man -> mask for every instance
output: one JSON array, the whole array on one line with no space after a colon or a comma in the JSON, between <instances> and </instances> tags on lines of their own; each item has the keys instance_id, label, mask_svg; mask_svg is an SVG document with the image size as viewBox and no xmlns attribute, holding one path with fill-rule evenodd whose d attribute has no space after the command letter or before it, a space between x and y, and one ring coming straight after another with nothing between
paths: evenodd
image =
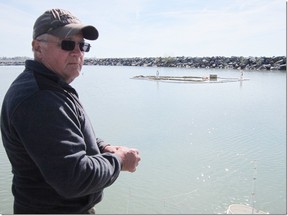
<instances>
[{"instance_id":1,"label":"man","mask_svg":"<svg viewBox=\"0 0 288 216\"><path fill-rule=\"evenodd\" d=\"M24 70L11 85L4 99L1 114L1 128L3 143L12 167L13 177L12 190L14 197L14 213L27 214L57 213L72 214L94 213L94 205L101 201L103 189L111 185L117 178L121 170L125 171L134 172L140 159L138 150L120 146L112 146L95 137L94 131L84 110L78 98L77 92L69 85L80 73L83 64L84 52L89 52L90 46L84 39L93 40L98 39L98 32L96 28L90 25L84 25L74 16L70 12L59 9L53 9L47 11L36 20L33 30L33 36L32 49L34 53L34 60L26 61Z\"/></svg>"}]
</instances>

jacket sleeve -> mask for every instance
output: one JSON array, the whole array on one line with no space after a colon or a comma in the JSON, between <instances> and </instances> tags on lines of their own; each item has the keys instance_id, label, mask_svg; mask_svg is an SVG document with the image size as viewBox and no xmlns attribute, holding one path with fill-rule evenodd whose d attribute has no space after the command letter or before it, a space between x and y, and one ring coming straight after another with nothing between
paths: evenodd
<instances>
[{"instance_id":1,"label":"jacket sleeve","mask_svg":"<svg viewBox=\"0 0 288 216\"><path fill-rule=\"evenodd\" d=\"M12 124L19 138L24 145L27 152L40 171L46 182L50 185L61 195L67 198L73 198L88 195L102 190L110 185L115 181L119 174L121 169L121 161L116 155L108 153L101 154L98 146L99 142L92 133L88 140L94 140L94 143L90 143L87 147L87 140L83 135L83 131L81 131L82 123L79 119L79 114L73 102L61 94L49 91L41 91L28 99L17 108L12 119ZM87 148L91 148L91 144L95 151L94 155L87 155Z\"/></svg>"}]
</instances>

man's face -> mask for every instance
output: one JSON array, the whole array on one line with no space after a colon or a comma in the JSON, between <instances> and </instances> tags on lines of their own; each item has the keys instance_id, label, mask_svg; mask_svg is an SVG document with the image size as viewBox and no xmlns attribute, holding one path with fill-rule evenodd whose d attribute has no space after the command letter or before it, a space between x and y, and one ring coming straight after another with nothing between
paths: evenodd
<instances>
[{"instance_id":1,"label":"man's face","mask_svg":"<svg viewBox=\"0 0 288 216\"><path fill-rule=\"evenodd\" d=\"M69 40L76 42L74 49L70 51L63 50L61 47L61 41L64 40L51 35L46 35L44 40L39 39L32 43L38 43L36 45L40 50L40 52L37 52L37 59L41 62L48 68L60 76L68 83L70 83L80 74L84 60L84 52L79 49L79 43L84 41L82 34L78 34L64 39ZM35 48L35 44L33 45Z\"/></svg>"}]
</instances>

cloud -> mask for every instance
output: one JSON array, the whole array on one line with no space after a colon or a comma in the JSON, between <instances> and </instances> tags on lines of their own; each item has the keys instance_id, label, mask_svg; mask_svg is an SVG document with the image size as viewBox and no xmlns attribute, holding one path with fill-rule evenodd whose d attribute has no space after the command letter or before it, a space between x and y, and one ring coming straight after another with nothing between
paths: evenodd
<instances>
[{"instance_id":1,"label":"cloud","mask_svg":"<svg viewBox=\"0 0 288 216\"><path fill-rule=\"evenodd\" d=\"M223 55L242 55L246 56L253 55L283 55L285 52L285 30L285 5L279 1L227 1L220 7L204 6L195 9L191 6L177 9L171 7L169 10L153 10L141 12L146 8L138 8L136 19L131 16L129 22L127 17L117 17L117 23L125 23L128 25L110 25L110 29L104 33L103 46L109 43L111 46L102 53L106 56L120 56L126 53L132 53L127 56L152 56L173 55L200 56Z\"/></svg>"},{"instance_id":2,"label":"cloud","mask_svg":"<svg viewBox=\"0 0 288 216\"><path fill-rule=\"evenodd\" d=\"M21 49L27 49L32 50L28 44L31 40L31 32L27 33L27 28L26 30L27 25L31 25L32 21L32 17L27 13L21 10L17 9L5 4L0 3L0 15L1 13L0 21L0 25L2 30L1 33L1 56L13 56L17 55L18 56L17 52L19 51L19 55L21 55Z\"/></svg>"},{"instance_id":3,"label":"cloud","mask_svg":"<svg viewBox=\"0 0 288 216\"><path fill-rule=\"evenodd\" d=\"M70 0L68 5L66 0L58 1L54 0L44 1L29 0L19 5L19 1L12 0L6 3L0 3L0 24L5 30L2 35L3 40L2 55L14 55L31 54L31 44L32 27L36 18L46 10L53 7L59 7L69 10L85 23L95 25L100 33L99 40L91 42L92 50L85 56L90 57L121 57L168 56L205 56L220 55L229 56L234 55L257 55L285 55L285 36L286 32L285 23L285 2L281 0L225 0L217 1L207 0L203 1L195 0L181 0L177 1L169 0L164 1L156 0L115 0L103 1L97 0L93 1L85 0L78 1Z\"/></svg>"}]
</instances>

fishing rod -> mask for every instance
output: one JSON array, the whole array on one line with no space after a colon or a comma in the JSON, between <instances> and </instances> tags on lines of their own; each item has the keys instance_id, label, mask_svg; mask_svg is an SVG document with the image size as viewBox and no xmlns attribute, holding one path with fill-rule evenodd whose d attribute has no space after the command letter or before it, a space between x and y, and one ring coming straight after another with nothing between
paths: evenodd
<instances>
[{"instance_id":1,"label":"fishing rod","mask_svg":"<svg viewBox=\"0 0 288 216\"><path fill-rule=\"evenodd\" d=\"M251 200L250 204L252 207L252 214L254 214L254 208L255 210L254 206L256 201L255 197L256 195L255 191L256 187L256 181L257 171L257 167L256 160L254 160L253 163L254 165L253 170L254 168L253 179L252 189L251 196Z\"/></svg>"}]
</instances>

